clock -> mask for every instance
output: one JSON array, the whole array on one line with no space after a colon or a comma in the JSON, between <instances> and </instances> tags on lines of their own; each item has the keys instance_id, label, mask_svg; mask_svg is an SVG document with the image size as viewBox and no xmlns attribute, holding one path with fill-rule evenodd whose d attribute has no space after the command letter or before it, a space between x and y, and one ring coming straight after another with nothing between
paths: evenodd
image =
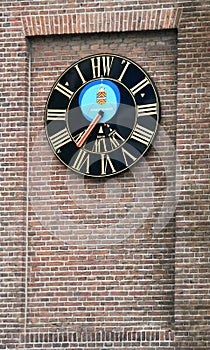
<instances>
[{"instance_id":1,"label":"clock","mask_svg":"<svg viewBox=\"0 0 210 350\"><path fill-rule=\"evenodd\" d=\"M155 84L143 68L128 58L113 54L97 54L83 58L67 68L55 82L48 97L45 110L45 126L48 139L54 153L63 164L74 171L86 176L97 177L108 177L116 175L129 168L145 155L155 137L160 119L160 102Z\"/></svg>"}]
</instances>

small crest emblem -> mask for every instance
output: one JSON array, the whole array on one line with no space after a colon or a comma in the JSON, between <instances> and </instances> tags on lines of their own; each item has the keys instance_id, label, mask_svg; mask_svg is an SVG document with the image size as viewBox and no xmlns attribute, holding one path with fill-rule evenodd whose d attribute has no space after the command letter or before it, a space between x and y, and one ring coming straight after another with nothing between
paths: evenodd
<instances>
[{"instance_id":1,"label":"small crest emblem","mask_svg":"<svg viewBox=\"0 0 210 350\"><path fill-rule=\"evenodd\" d=\"M106 90L105 92L104 88L100 88L97 93L97 103L101 105L101 104L105 104L106 102Z\"/></svg>"}]
</instances>

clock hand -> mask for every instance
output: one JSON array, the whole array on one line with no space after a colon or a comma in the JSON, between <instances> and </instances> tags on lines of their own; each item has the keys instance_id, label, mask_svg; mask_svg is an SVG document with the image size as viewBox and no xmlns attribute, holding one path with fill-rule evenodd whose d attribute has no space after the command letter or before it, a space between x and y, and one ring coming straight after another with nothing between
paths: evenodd
<instances>
[{"instance_id":1,"label":"clock hand","mask_svg":"<svg viewBox=\"0 0 210 350\"><path fill-rule=\"evenodd\" d=\"M86 140L89 135L95 126L101 118L103 116L104 112L100 110L96 116L92 121L89 126L86 130L85 132L77 143L76 142L77 147L81 147Z\"/></svg>"}]
</instances>

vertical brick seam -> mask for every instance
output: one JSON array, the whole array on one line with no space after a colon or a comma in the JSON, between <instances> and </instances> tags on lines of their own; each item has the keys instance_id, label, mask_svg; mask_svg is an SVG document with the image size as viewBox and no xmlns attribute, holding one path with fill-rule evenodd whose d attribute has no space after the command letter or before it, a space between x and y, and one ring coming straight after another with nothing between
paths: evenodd
<instances>
[{"instance_id":1,"label":"vertical brick seam","mask_svg":"<svg viewBox=\"0 0 210 350\"><path fill-rule=\"evenodd\" d=\"M178 84L177 107L177 154L182 163L182 168L177 173L177 184L182 183L182 192L176 210L176 241L175 300L176 322L177 331L176 335L177 349L193 349L206 350L210 348L209 307L210 309L209 288L210 284L209 275L210 248L209 241L209 223L210 219L209 204L209 165L208 161L209 153L209 109L210 103L209 82L210 78L209 63L210 59L209 46L210 2L206 0L188 2L183 10L182 19L178 33L178 74L177 78Z\"/></svg>"}]
</instances>

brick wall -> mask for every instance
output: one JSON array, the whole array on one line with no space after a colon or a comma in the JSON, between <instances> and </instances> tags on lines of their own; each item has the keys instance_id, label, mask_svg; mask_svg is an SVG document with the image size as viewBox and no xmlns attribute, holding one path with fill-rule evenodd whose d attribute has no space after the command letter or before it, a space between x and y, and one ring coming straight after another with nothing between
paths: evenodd
<instances>
[{"instance_id":1,"label":"brick wall","mask_svg":"<svg viewBox=\"0 0 210 350\"><path fill-rule=\"evenodd\" d=\"M208 87L209 73L209 36L208 29L210 17L209 3L205 1L195 2L193 9L188 5L184 10L184 20L180 25L180 29L178 37L179 48L178 63L177 147L177 153L182 163L182 167L177 174L177 182L182 181L182 191L177 208L176 221L176 272L176 323L179 330L177 337L179 345L183 349L193 347L206 350L209 346L209 258L209 214L208 210L209 192L209 179L207 175L209 168L208 160L209 146L209 91ZM196 20L194 23L195 15L196 10Z\"/></svg>"},{"instance_id":2,"label":"brick wall","mask_svg":"<svg viewBox=\"0 0 210 350\"><path fill-rule=\"evenodd\" d=\"M0 349L66 349L70 348L91 349L207 349L209 345L209 280L208 259L209 255L208 166L207 162L209 133L208 127L209 109L208 73L209 55L209 35L208 31L210 6L208 1L127 1L123 3L119 1L39 1L2 1L0 5L2 30L1 70L1 121L0 130L2 138L1 192L1 274ZM64 69L81 57L99 52L114 52L130 57L146 69L155 82L160 95L162 115L158 135L152 148L146 157L128 172L107 181L88 180L67 170L52 154L43 127L45 103L51 86Z\"/></svg>"}]
</instances>

